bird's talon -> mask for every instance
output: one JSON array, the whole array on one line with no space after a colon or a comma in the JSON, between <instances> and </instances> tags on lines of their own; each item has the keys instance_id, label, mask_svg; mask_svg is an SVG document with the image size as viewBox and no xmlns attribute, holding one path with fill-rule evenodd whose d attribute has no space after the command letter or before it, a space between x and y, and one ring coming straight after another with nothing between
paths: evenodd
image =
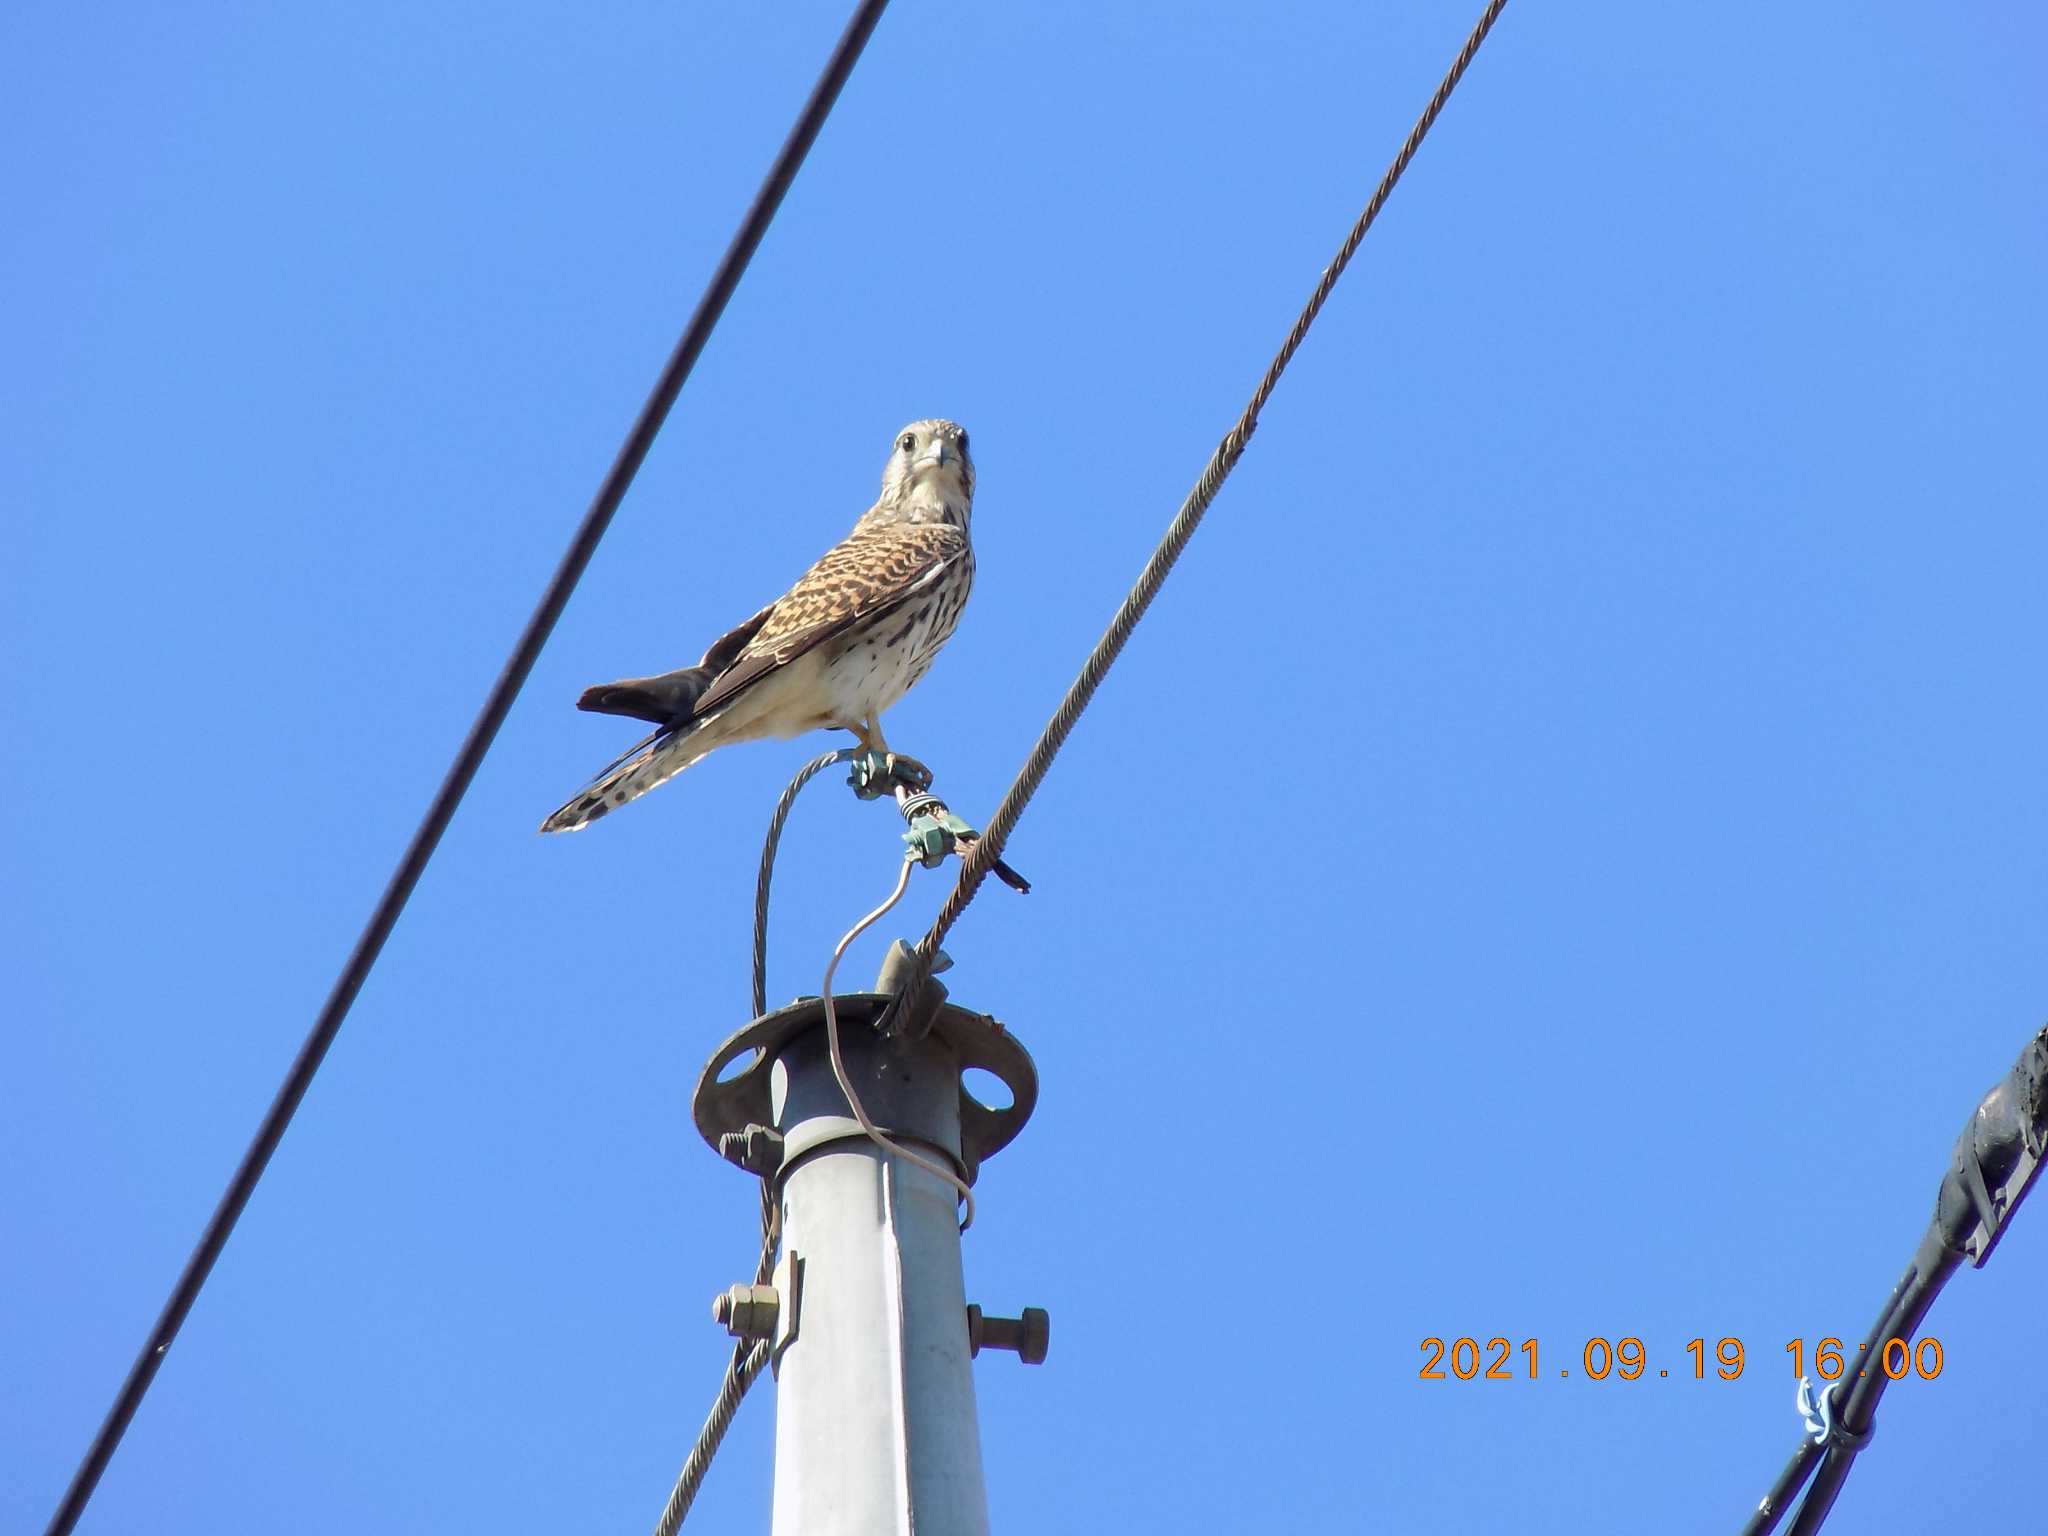
<instances>
[{"instance_id":1,"label":"bird's talon","mask_svg":"<svg viewBox=\"0 0 2048 1536\"><path fill-rule=\"evenodd\" d=\"M886 774L916 792L929 791L934 776L931 770L919 761L906 755L891 752L883 754Z\"/></svg>"}]
</instances>

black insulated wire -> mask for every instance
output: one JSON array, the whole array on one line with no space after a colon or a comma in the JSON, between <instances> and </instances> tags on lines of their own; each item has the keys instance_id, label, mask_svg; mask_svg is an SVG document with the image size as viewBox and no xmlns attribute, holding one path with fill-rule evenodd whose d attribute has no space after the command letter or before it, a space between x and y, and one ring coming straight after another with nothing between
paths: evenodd
<instances>
[{"instance_id":1,"label":"black insulated wire","mask_svg":"<svg viewBox=\"0 0 2048 1536\"><path fill-rule=\"evenodd\" d=\"M639 469L886 7L887 0L863 0L847 25L665 365L359 938L92 1442L46 1530L46 1536L70 1536L88 1502L416 885Z\"/></svg>"},{"instance_id":2,"label":"black insulated wire","mask_svg":"<svg viewBox=\"0 0 2048 1536\"><path fill-rule=\"evenodd\" d=\"M1937 1196L1935 1213L1910 1263L1860 1349L1859 1358L1879 1360L1892 1339L1911 1345L1939 1293L1967 1258L1983 1267L2048 1159L2048 1028L2033 1037L2004 1077L1983 1097L1959 1136ZM1814 1536L1828 1516L1855 1460L1871 1440L1877 1404L1892 1380L1885 1369L1863 1372L1845 1388L1832 1431L1820 1444L1806 1436L1742 1530L1743 1536L1772 1536L1803 1484L1805 1488L1787 1536Z\"/></svg>"}]
</instances>

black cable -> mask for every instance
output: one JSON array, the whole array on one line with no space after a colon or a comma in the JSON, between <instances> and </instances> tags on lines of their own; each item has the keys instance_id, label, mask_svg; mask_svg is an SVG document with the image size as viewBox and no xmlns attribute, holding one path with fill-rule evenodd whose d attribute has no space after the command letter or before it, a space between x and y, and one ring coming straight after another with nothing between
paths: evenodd
<instances>
[{"instance_id":1,"label":"black cable","mask_svg":"<svg viewBox=\"0 0 2048 1536\"><path fill-rule=\"evenodd\" d=\"M1855 1358L1882 1364L1889 1342L1896 1339L1910 1346L1935 1299L1967 1257L1979 1268L1985 1263L2048 1159L2048 1028L2037 1033L2007 1073L1980 1102L1959 1137L1937 1196L1935 1213L1906 1272L1896 1286ZM1786 1536L1814 1536L1828 1515L1857 1455L1870 1443L1877 1404L1892 1380L1885 1369L1864 1369L1844 1390L1829 1433L1818 1443L1806 1436L1744 1528L1742 1536L1771 1536L1802 1484L1811 1478Z\"/></svg>"},{"instance_id":2,"label":"black cable","mask_svg":"<svg viewBox=\"0 0 2048 1536\"><path fill-rule=\"evenodd\" d=\"M887 5L887 0L861 0L579 526L560 564L438 790L130 1371L47 1528L46 1536L69 1536L81 1515L396 922L607 528Z\"/></svg>"},{"instance_id":3,"label":"black cable","mask_svg":"<svg viewBox=\"0 0 2048 1536\"><path fill-rule=\"evenodd\" d=\"M1742 1530L1742 1536L1771 1536L1808 1478L1812 1476L1826 1446L1804 1433L1788 1464ZM1897 1335L1903 1308L1915 1304L1909 1295L1923 1271L1917 1261L1898 1283L1854 1359L1861 1361L1880 1359L1885 1342ZM1855 1401L1850 1400L1855 1387L1844 1392L1842 1410L1834 1416L1845 1440L1867 1441L1875 1400L1858 1394ZM1861 1432L1848 1428L1852 1412L1857 1415L1856 1422L1864 1427ZM1924 1315L1925 1303L1914 1316ZM1882 1370L1871 1374L1882 1378Z\"/></svg>"},{"instance_id":4,"label":"black cable","mask_svg":"<svg viewBox=\"0 0 2048 1536\"><path fill-rule=\"evenodd\" d=\"M1857 1455L1870 1440L1877 1403L1891 1380L1882 1368L1869 1370L1850 1387L1819 1467L1814 1473L1787 1536L1812 1536L1826 1519ZM1938 1229L1930 1231L1882 1317L1878 1320L1857 1359L1881 1362L1886 1343L1895 1338L1911 1344L1940 1291L1963 1261L1964 1253L1949 1247Z\"/></svg>"}]
</instances>

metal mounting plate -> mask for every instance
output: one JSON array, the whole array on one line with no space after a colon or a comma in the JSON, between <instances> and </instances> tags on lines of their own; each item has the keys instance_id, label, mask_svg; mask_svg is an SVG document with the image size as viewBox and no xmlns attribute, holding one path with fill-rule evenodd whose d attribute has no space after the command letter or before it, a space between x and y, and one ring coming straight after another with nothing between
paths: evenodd
<instances>
[{"instance_id":1,"label":"metal mounting plate","mask_svg":"<svg viewBox=\"0 0 2048 1536\"><path fill-rule=\"evenodd\" d=\"M772 1125L770 1074L772 1060L782 1047L809 1029L824 1027L822 999L808 996L755 1020L725 1040L702 1070L692 1099L692 1120L715 1152L724 1133L744 1131L749 1124ZM1020 1132L1035 1106L1038 1088L1035 1067L1022 1045L997 1020L948 1003L938 1009L931 1030L948 1045L962 1069L980 1068L995 1074L1010 1090L1013 1103L999 1110L983 1104L960 1088L962 1159L972 1182L982 1160L1004 1147ZM888 993L837 994L834 1005L841 1027L873 1028L892 998ZM731 1078L719 1078L734 1061L751 1050L755 1059Z\"/></svg>"}]
</instances>

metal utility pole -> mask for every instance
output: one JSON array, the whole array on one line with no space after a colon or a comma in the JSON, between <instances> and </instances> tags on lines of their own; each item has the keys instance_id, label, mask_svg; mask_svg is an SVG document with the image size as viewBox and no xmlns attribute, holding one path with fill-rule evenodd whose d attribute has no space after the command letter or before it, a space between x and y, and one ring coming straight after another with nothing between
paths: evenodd
<instances>
[{"instance_id":1,"label":"metal utility pole","mask_svg":"<svg viewBox=\"0 0 2048 1536\"><path fill-rule=\"evenodd\" d=\"M809 997L756 1020L721 1046L700 1077L692 1108L700 1133L728 1159L769 1179L781 1213L781 1251L772 1286L736 1286L718 1300L717 1313L737 1335L772 1339L777 1388L773 1536L870 1536L917 1531L984 1536L988 1528L971 1360L982 1346L1014 1348L1031 1364L1045 1358L1046 1314L1028 1308L1021 1319L984 1318L966 1303L954 1190L934 1174L882 1149L862 1131L839 1087L829 1058L822 1000ZM873 993L835 996L844 1067L870 1119L894 1140L949 1163L971 1184L983 1160L1015 1138L1036 1101L1036 1074L1028 1054L998 1022L945 1002L942 986L893 1037L876 1030L909 954L899 943ZM997 1074L1013 1094L1009 1107L992 1110L965 1092L961 1073L975 1066ZM719 1075L751 1051L752 1063L722 1082Z\"/></svg>"}]
</instances>

